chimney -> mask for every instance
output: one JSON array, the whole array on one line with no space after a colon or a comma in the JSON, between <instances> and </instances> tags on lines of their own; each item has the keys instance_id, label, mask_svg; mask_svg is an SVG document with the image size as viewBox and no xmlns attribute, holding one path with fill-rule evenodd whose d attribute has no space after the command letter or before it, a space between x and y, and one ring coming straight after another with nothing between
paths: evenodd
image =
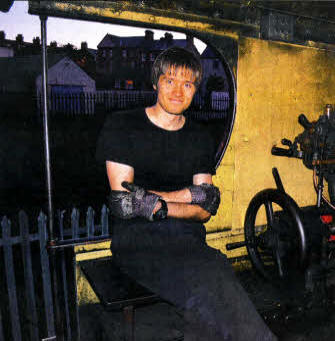
<instances>
[{"instance_id":1,"label":"chimney","mask_svg":"<svg viewBox=\"0 0 335 341\"><path fill-rule=\"evenodd\" d=\"M87 42L81 42L81 50L87 50L88 49L88 45Z\"/></svg>"},{"instance_id":2,"label":"chimney","mask_svg":"<svg viewBox=\"0 0 335 341\"><path fill-rule=\"evenodd\" d=\"M22 44L24 40L23 35L22 34L18 34L16 37L16 42L20 44Z\"/></svg>"},{"instance_id":3,"label":"chimney","mask_svg":"<svg viewBox=\"0 0 335 341\"><path fill-rule=\"evenodd\" d=\"M4 31L0 31L0 41L4 41L5 39L5 32Z\"/></svg>"},{"instance_id":4,"label":"chimney","mask_svg":"<svg viewBox=\"0 0 335 341\"><path fill-rule=\"evenodd\" d=\"M154 32L150 30L145 30L145 39L148 40L153 41L154 37Z\"/></svg>"},{"instance_id":5,"label":"chimney","mask_svg":"<svg viewBox=\"0 0 335 341\"><path fill-rule=\"evenodd\" d=\"M165 39L168 45L172 44L173 40L173 35L170 33L166 32L164 36L165 36Z\"/></svg>"},{"instance_id":6,"label":"chimney","mask_svg":"<svg viewBox=\"0 0 335 341\"><path fill-rule=\"evenodd\" d=\"M34 39L33 37L33 45L39 47L41 45L40 40L40 38L39 37L35 37Z\"/></svg>"}]
</instances>

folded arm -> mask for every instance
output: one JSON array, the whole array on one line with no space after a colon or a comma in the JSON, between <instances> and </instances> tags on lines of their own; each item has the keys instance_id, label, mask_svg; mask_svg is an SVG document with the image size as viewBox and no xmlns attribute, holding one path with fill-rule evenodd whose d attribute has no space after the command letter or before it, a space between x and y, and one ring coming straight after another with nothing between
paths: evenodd
<instances>
[{"instance_id":1,"label":"folded arm","mask_svg":"<svg viewBox=\"0 0 335 341\"><path fill-rule=\"evenodd\" d=\"M190 204L192 200L191 194L189 190L190 189L185 188L180 190L174 191L166 192L150 190L149 188L149 191L158 195L162 197L162 199L166 201L168 203L181 203Z\"/></svg>"},{"instance_id":2,"label":"folded arm","mask_svg":"<svg viewBox=\"0 0 335 341\"><path fill-rule=\"evenodd\" d=\"M211 217L211 213L210 213L199 205L192 203L192 198L191 191L187 188L185 188L177 191L166 192L150 191L149 192L159 195L163 200L167 202L168 210L168 217L193 220L205 222ZM122 185L122 181L126 181L132 183L134 179L134 170L131 166L110 161L106 161L106 165L108 178L112 191L125 191L125 189ZM193 185L208 184L212 184L212 179L211 174L196 174L193 178ZM162 206L159 200L153 208L153 214Z\"/></svg>"},{"instance_id":3,"label":"folded arm","mask_svg":"<svg viewBox=\"0 0 335 341\"><path fill-rule=\"evenodd\" d=\"M190 219L194 220L203 221L207 221L211 216L211 214L200 206L196 204L192 204L192 197L191 192L189 188L185 188L175 191L166 192L156 191L149 191L155 193L168 203L169 216L176 218ZM193 177L193 185L212 184L212 178L211 174L195 174Z\"/></svg>"}]
</instances>

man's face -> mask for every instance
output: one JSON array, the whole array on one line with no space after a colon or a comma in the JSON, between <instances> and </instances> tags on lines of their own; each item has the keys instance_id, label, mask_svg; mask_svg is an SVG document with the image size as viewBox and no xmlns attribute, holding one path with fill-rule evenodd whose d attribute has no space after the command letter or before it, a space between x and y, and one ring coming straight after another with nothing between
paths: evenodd
<instances>
[{"instance_id":1,"label":"man's face","mask_svg":"<svg viewBox=\"0 0 335 341\"><path fill-rule=\"evenodd\" d=\"M157 105L161 107L166 113L178 115L181 114L189 107L191 103L196 90L194 73L189 69L180 67L176 68L171 67L167 69L166 73L160 76L157 88L154 85L154 87L158 92L157 101Z\"/></svg>"}]
</instances>

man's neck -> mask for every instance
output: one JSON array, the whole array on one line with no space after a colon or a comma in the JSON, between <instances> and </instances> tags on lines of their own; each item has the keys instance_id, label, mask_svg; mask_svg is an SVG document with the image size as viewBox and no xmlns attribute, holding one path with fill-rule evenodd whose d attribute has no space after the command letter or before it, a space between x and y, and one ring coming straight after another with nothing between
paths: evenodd
<instances>
[{"instance_id":1,"label":"man's neck","mask_svg":"<svg viewBox=\"0 0 335 341\"><path fill-rule=\"evenodd\" d=\"M178 130L182 128L185 122L185 117L182 113L180 114L174 114L168 113L162 109L158 104L155 105L151 107L147 107L145 110L147 115L151 122L163 129L172 131L174 130Z\"/></svg>"}]
</instances>

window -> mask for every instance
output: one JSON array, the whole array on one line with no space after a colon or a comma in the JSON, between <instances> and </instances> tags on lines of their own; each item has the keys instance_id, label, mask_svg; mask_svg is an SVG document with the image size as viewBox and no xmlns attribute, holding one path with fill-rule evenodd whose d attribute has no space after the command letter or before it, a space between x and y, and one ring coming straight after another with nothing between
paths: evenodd
<instances>
[{"instance_id":1,"label":"window","mask_svg":"<svg viewBox=\"0 0 335 341\"><path fill-rule=\"evenodd\" d=\"M150 61L154 61L155 59L155 55L152 53L150 53Z\"/></svg>"},{"instance_id":2,"label":"window","mask_svg":"<svg viewBox=\"0 0 335 341\"><path fill-rule=\"evenodd\" d=\"M122 50L122 57L125 58L127 57L127 50Z\"/></svg>"},{"instance_id":3,"label":"window","mask_svg":"<svg viewBox=\"0 0 335 341\"><path fill-rule=\"evenodd\" d=\"M111 48L109 51L109 56L112 57L113 52Z\"/></svg>"},{"instance_id":4,"label":"window","mask_svg":"<svg viewBox=\"0 0 335 341\"><path fill-rule=\"evenodd\" d=\"M120 87L120 79L116 79L115 82L115 88L119 89Z\"/></svg>"}]
</instances>

